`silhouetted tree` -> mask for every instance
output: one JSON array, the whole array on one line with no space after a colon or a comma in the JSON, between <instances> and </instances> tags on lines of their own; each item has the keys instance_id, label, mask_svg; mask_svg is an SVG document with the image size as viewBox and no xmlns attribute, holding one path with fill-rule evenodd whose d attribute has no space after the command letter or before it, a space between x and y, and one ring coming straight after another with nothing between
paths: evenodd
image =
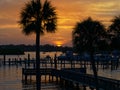
<instances>
[{"instance_id":1,"label":"silhouetted tree","mask_svg":"<svg viewBox=\"0 0 120 90\"><path fill-rule=\"evenodd\" d=\"M22 30L23 28L23 33L27 34L25 35L31 35L29 34L35 33L36 35L36 73L37 71L36 76L36 80L37 90L40 90L41 85L40 80L41 82L40 67L40 46L39 48L40 44L40 35L42 35L46 32L55 32L56 28L56 23L57 19L56 15L57 16L55 11L55 7L52 6L50 2L51 1L45 0L44 4L43 2L42 4L40 0L32 0L28 2L22 10L20 14L21 15L20 18L19 25L20 23Z\"/></svg>"},{"instance_id":2,"label":"silhouetted tree","mask_svg":"<svg viewBox=\"0 0 120 90\"><path fill-rule=\"evenodd\" d=\"M84 52L84 51L89 53L90 55L90 59L92 66L93 71L96 82L96 90L100 89L99 88L98 85L97 72L95 64L94 55L94 50L97 45L98 42L103 39L106 32L105 33L105 29L104 26L98 21L96 21L92 20L89 16L89 18L81 22L78 22L75 27L73 31L73 45L75 49L78 53L80 53Z\"/></svg>"},{"instance_id":3,"label":"silhouetted tree","mask_svg":"<svg viewBox=\"0 0 120 90\"><path fill-rule=\"evenodd\" d=\"M120 50L120 37L115 37L111 39L111 41L110 45L112 50Z\"/></svg>"},{"instance_id":4,"label":"silhouetted tree","mask_svg":"<svg viewBox=\"0 0 120 90\"><path fill-rule=\"evenodd\" d=\"M109 27L109 28L108 32L110 37L111 43L112 50L113 49L120 49L120 16L115 16L113 20L112 19L112 23Z\"/></svg>"},{"instance_id":5,"label":"silhouetted tree","mask_svg":"<svg viewBox=\"0 0 120 90\"><path fill-rule=\"evenodd\" d=\"M97 43L96 49L97 51L110 51L111 50L111 48L108 41L108 36L106 35L106 38L104 40L101 40ZM106 33L107 34L107 33Z\"/></svg>"}]
</instances>

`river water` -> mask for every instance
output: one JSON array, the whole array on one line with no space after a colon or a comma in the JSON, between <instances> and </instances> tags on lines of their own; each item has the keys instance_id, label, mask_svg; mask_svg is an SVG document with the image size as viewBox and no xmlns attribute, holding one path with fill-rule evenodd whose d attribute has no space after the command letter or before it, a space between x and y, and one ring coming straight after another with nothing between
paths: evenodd
<instances>
[{"instance_id":1,"label":"river water","mask_svg":"<svg viewBox=\"0 0 120 90\"><path fill-rule=\"evenodd\" d=\"M7 66L0 65L0 90L36 90L35 87L35 82L34 82L31 84L26 85L22 83L22 68L25 66L13 66L15 65L10 66L6 65ZM101 76L102 76L115 79L120 80L120 68L119 68L116 70L111 71L110 69L104 69L106 70L99 69L98 73L100 77ZM42 83L42 90L65 90L65 89L58 87L60 86L54 83ZM28 54L30 54L30 59L34 59L35 57L35 52L25 52L25 55L13 56L7 56L6 59L12 58L10 59L17 58L23 58L21 59L27 58ZM43 58L48 55L52 57L53 59L54 57L54 56L56 53L56 52L45 52L47 53L42 52L41 54L41 58ZM92 70L88 69L87 68L87 73L92 73ZM61 52L57 52L57 54L58 55L62 54ZM0 60L4 59L3 58L3 56L0 56Z\"/></svg>"}]
</instances>

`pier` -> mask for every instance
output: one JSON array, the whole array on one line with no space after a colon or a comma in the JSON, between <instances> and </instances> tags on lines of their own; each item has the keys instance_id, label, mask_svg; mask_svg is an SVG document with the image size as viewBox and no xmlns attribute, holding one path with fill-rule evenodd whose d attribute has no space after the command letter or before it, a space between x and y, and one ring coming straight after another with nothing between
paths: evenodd
<instances>
[{"instance_id":1,"label":"pier","mask_svg":"<svg viewBox=\"0 0 120 90\"><path fill-rule=\"evenodd\" d=\"M86 68L91 68L91 64L89 60L59 60L55 58L53 59L55 60L46 60L48 61L43 60L43 63L41 59L41 66L42 66L40 70L41 74L41 76L45 75L45 79L46 81L46 76L50 77L48 81L52 82L54 81L58 84L63 87L68 87L73 88L70 90L80 90L81 86L83 89L84 90L88 90L85 88L90 88L90 90L95 90L96 86L95 81L95 79L93 75L89 74L86 73ZM101 90L119 90L120 88L120 80L116 80L109 78L102 77L98 76L98 80L99 88ZM119 60L99 60L95 62L97 69L101 68L102 70L110 68L112 70L116 70L119 66ZM31 77L36 75L36 70L33 68L23 68L22 71L23 79L27 84L27 79L29 75Z\"/></svg>"},{"instance_id":2,"label":"pier","mask_svg":"<svg viewBox=\"0 0 120 90\"><path fill-rule=\"evenodd\" d=\"M41 75L50 75L48 76L53 78L54 77L56 78L56 82L65 87L67 87L68 85L68 87L72 86L72 88L78 87L77 88L77 90L79 90L79 86L85 87L84 88L84 90L86 90L86 87L88 87L92 90L96 89L95 88L95 79L93 75L87 74L86 75L85 70L84 68L80 69L81 68L77 69L79 68L75 69L76 68L72 69L63 69L59 70L51 68L42 68L41 70L40 68ZM98 76L100 77L98 77L99 89L102 90L120 90L120 80L116 80L108 78ZM27 76L36 75L36 70L34 69L24 69L23 67L22 73L23 77L26 77L22 79L26 79L24 80L27 81Z\"/></svg>"}]
</instances>

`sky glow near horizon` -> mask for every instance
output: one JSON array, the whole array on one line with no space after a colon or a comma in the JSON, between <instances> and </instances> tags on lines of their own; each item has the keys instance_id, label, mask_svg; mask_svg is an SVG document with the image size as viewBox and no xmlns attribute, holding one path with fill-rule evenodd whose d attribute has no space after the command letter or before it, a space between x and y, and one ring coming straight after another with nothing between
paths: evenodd
<instances>
[{"instance_id":1,"label":"sky glow near horizon","mask_svg":"<svg viewBox=\"0 0 120 90\"><path fill-rule=\"evenodd\" d=\"M52 6L56 7L56 11L58 16L58 22L57 29L56 33L50 34L52 33L45 33L45 35L40 37L41 39L41 44L51 44L53 45L60 44L64 46L72 46L72 32L74 27L76 23L85 19L89 17L91 17L95 20L101 21L106 27L109 26L113 17L116 16L120 15L120 0L50 0L52 5ZM0 45L5 44L31 44L31 45L35 44L35 34L29 35L30 36L25 36L20 28L20 27L17 22L19 21L20 12L21 10L24 6L26 2L31 1L29 0L0 0ZM45 0L41 0L43 1Z\"/></svg>"}]
</instances>

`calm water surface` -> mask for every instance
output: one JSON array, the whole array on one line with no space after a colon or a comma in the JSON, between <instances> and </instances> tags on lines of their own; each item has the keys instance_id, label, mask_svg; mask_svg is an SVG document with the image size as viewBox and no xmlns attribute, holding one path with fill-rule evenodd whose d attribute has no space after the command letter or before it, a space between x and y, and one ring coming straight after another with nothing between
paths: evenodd
<instances>
[{"instance_id":1,"label":"calm water surface","mask_svg":"<svg viewBox=\"0 0 120 90\"><path fill-rule=\"evenodd\" d=\"M22 68L25 66L19 66L21 65L16 66L12 65L14 66L10 66L6 65L7 66L0 65L0 90L36 90L35 83L35 82L32 84L24 85L22 82ZM35 52L25 52L25 55L18 55L20 56L16 55L7 55L6 58L7 61L10 57L11 60L17 58L19 58L24 59L28 57L28 54L30 54L30 59L35 59ZM42 83L42 90L62 90L59 86L54 83ZM52 57L53 58L54 58L54 54L55 56L56 52L51 52L53 53L49 52L45 53L41 52L40 55L41 53L41 58L44 58L48 55ZM0 63L3 59L3 56L0 56L0 61L1 59ZM60 55L61 53L62 52L57 52L57 55ZM35 78L34 76L33 79ZM42 78L44 78L43 76Z\"/></svg>"},{"instance_id":2,"label":"calm water surface","mask_svg":"<svg viewBox=\"0 0 120 90\"><path fill-rule=\"evenodd\" d=\"M24 85L22 82L22 68L25 66L10 66L10 68L7 64L6 66L0 65L0 90L35 90L35 83L34 83L30 85ZM102 70L101 71L100 68L98 72L99 76L103 76L115 79L120 80L120 68L119 68L116 70L111 71L110 69ZM42 83L42 90L64 90L64 89L59 87L59 86L54 83ZM26 52L25 55L19 56L7 56L7 60L9 58L27 58L28 53L30 54L31 58L31 59L35 58L35 53L33 52ZM47 55L51 55L49 56L54 57L54 54L57 52L50 52L46 53L41 53L42 58L43 58ZM92 70L88 69L87 70L88 73L92 73ZM3 56L0 56L0 60L2 60ZM57 55L59 55L62 53L58 52Z\"/></svg>"},{"instance_id":3,"label":"calm water surface","mask_svg":"<svg viewBox=\"0 0 120 90\"><path fill-rule=\"evenodd\" d=\"M35 83L34 83L31 85L27 84L29 85L24 85L22 82L22 80L21 67L18 67L18 68L15 66L9 66L11 67L7 66L3 67L4 66L0 67L0 90L35 90ZM47 84L43 83L42 84L42 90L60 90L59 86L53 83L45 83Z\"/></svg>"}]
</instances>

